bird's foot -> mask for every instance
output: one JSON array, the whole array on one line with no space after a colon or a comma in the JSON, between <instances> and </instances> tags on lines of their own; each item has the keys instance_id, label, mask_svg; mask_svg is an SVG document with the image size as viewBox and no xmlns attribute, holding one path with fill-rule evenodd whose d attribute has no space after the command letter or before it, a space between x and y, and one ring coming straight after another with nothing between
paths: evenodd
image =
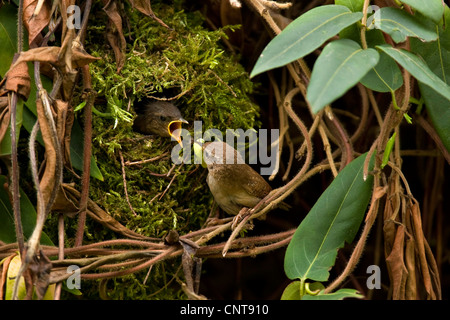
<instances>
[{"instance_id":1,"label":"bird's foot","mask_svg":"<svg viewBox=\"0 0 450 320\"><path fill-rule=\"evenodd\" d=\"M230 221L230 218L224 218L222 219L218 217L209 217L206 219L205 226L207 227L224 224L225 223Z\"/></svg>"},{"instance_id":2,"label":"bird's foot","mask_svg":"<svg viewBox=\"0 0 450 320\"><path fill-rule=\"evenodd\" d=\"M233 218L231 228L233 231L241 221L250 214L250 209L245 207L241 209L237 215Z\"/></svg>"}]
</instances>

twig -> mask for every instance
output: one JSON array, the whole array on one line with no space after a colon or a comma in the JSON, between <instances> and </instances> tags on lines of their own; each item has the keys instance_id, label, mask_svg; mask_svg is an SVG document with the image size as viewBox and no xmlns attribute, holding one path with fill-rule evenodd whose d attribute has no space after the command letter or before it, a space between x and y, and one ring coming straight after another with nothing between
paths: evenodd
<instances>
[{"instance_id":1,"label":"twig","mask_svg":"<svg viewBox=\"0 0 450 320\"><path fill-rule=\"evenodd\" d=\"M125 169L123 156L121 151L119 149L119 155L121 164L123 183L124 191L126 200L130 209L135 216L137 216L137 214L133 208L130 202L128 194L127 187L126 174Z\"/></svg>"},{"instance_id":2,"label":"twig","mask_svg":"<svg viewBox=\"0 0 450 320\"><path fill-rule=\"evenodd\" d=\"M222 251L222 256L225 257L233 241L237 236L246 224L250 218L250 215L246 214L244 217L240 222L236 228L232 231L232 233L225 244L225 245Z\"/></svg>"},{"instance_id":3,"label":"twig","mask_svg":"<svg viewBox=\"0 0 450 320\"><path fill-rule=\"evenodd\" d=\"M59 214L58 219L58 259L63 261L64 257L64 216L63 214ZM54 300L60 300L60 298L62 287L62 283L57 283L56 286L54 296Z\"/></svg>"},{"instance_id":4,"label":"twig","mask_svg":"<svg viewBox=\"0 0 450 320\"><path fill-rule=\"evenodd\" d=\"M358 127L351 137L350 136L350 140L353 144L356 141L363 131L364 132L366 129L366 124L368 116L369 105L369 101L368 94L364 86L360 83L357 86L357 87L360 93L362 100L362 105L361 118L360 118Z\"/></svg>"},{"instance_id":5,"label":"twig","mask_svg":"<svg viewBox=\"0 0 450 320\"><path fill-rule=\"evenodd\" d=\"M366 181L369 174L369 167L370 161L372 158L373 153L375 152L378 141L378 139L376 139L373 143L368 152L364 162L363 169L363 180Z\"/></svg>"},{"instance_id":6,"label":"twig","mask_svg":"<svg viewBox=\"0 0 450 320\"><path fill-rule=\"evenodd\" d=\"M324 149L326 153L327 159L331 166L331 170L334 177L338 176L338 172L335 165L331 151L331 146L330 144L324 128L321 123L320 125L319 123L319 133L322 139L324 145Z\"/></svg>"},{"instance_id":7,"label":"twig","mask_svg":"<svg viewBox=\"0 0 450 320\"><path fill-rule=\"evenodd\" d=\"M343 127L342 126L337 117L333 115L332 119L330 120L339 138L339 144L341 148L342 152L342 164L340 168L341 171L347 164L349 164L353 159L353 148L351 144L350 138L349 138L347 133ZM332 112L331 109L330 112Z\"/></svg>"},{"instance_id":8,"label":"twig","mask_svg":"<svg viewBox=\"0 0 450 320\"><path fill-rule=\"evenodd\" d=\"M178 172L174 174L168 185L160 197L159 200L163 199L162 198L166 193L175 179L176 177L177 175L178 177L179 172ZM167 176L171 176L170 175L174 169L176 165L174 164L167 174ZM182 166L181 164L180 168Z\"/></svg>"},{"instance_id":9,"label":"twig","mask_svg":"<svg viewBox=\"0 0 450 320\"><path fill-rule=\"evenodd\" d=\"M367 93L373 110L377 119L379 126L381 127L383 123L383 119L381 113L379 109L378 104L374 96L374 95L373 91L367 88L366 89Z\"/></svg>"},{"instance_id":10,"label":"twig","mask_svg":"<svg viewBox=\"0 0 450 320\"><path fill-rule=\"evenodd\" d=\"M160 159L169 154L169 152L166 152L162 154L152 158L138 161L126 161L125 164L127 166L143 164L150 162L152 162Z\"/></svg>"},{"instance_id":11,"label":"twig","mask_svg":"<svg viewBox=\"0 0 450 320\"><path fill-rule=\"evenodd\" d=\"M235 258L251 256L255 256L258 254L265 253L287 245L291 239L295 229L280 233L253 237L247 237L234 241L229 248L238 249L240 250L227 253L226 258ZM197 252L195 256L206 258L223 258L223 251L224 243L220 243L201 247Z\"/></svg>"},{"instance_id":12,"label":"twig","mask_svg":"<svg viewBox=\"0 0 450 320\"><path fill-rule=\"evenodd\" d=\"M289 116L297 126L300 130L304 136L307 144L307 153L306 158L304 164L300 170L294 178L284 186L275 190L258 203L251 211L252 215L252 218L256 218L264 214L269 211L275 206L283 200L299 186L302 182L302 178L305 174L310 165L312 158L313 150L312 145L311 138L306 127L300 119L295 113L292 108L289 102L291 100L286 100L288 101L284 105ZM290 94L295 94L301 91L298 87L291 90ZM261 210L260 207L268 203L271 205Z\"/></svg>"},{"instance_id":13,"label":"twig","mask_svg":"<svg viewBox=\"0 0 450 320\"><path fill-rule=\"evenodd\" d=\"M80 31L79 29L76 39L75 37L75 41L80 42L80 43L85 41L84 40L87 28L90 11L91 10L92 0L86 0L83 15L83 19L82 21Z\"/></svg>"},{"instance_id":14,"label":"twig","mask_svg":"<svg viewBox=\"0 0 450 320\"><path fill-rule=\"evenodd\" d=\"M19 0L19 4L17 20L17 50L19 54L23 51L23 0Z\"/></svg>"},{"instance_id":15,"label":"twig","mask_svg":"<svg viewBox=\"0 0 450 320\"><path fill-rule=\"evenodd\" d=\"M271 181L274 179L278 172L282 154L284 138L285 134L289 127L285 120L285 115L284 108L280 107L281 102L282 104L281 93L278 85L275 80L272 72L269 72L268 75L270 83L271 83L277 106L279 119L279 131L280 133L278 139L278 146L277 159L276 169L267 180Z\"/></svg>"},{"instance_id":16,"label":"twig","mask_svg":"<svg viewBox=\"0 0 450 320\"><path fill-rule=\"evenodd\" d=\"M237 95L230 86L221 79L213 70L209 69L207 73L211 73L215 76L218 81L228 88L228 89L232 94L235 97L237 97Z\"/></svg>"},{"instance_id":17,"label":"twig","mask_svg":"<svg viewBox=\"0 0 450 320\"><path fill-rule=\"evenodd\" d=\"M312 138L319 125L321 120L319 115L314 118L314 121L310 128L310 129L308 133L311 138ZM296 155L297 159L300 159L303 155L307 146L307 143L305 139L298 151L297 149Z\"/></svg>"},{"instance_id":18,"label":"twig","mask_svg":"<svg viewBox=\"0 0 450 320\"><path fill-rule=\"evenodd\" d=\"M14 218L16 238L18 242L19 248L19 252L24 255L24 239L22 223L21 219L19 187L19 169L18 160L17 143L16 139L17 135L16 130L17 130L16 123L17 106L18 98L17 94L14 92L10 92L10 111L11 119L10 117L11 137L11 194L12 192Z\"/></svg>"},{"instance_id":19,"label":"twig","mask_svg":"<svg viewBox=\"0 0 450 320\"><path fill-rule=\"evenodd\" d=\"M96 94L91 87L91 79L89 71L89 66L85 65L82 69L84 90L86 102L84 109L85 118L84 123L83 157L83 170L81 186L82 185L81 195L79 204L78 223L74 246L79 246L82 244L84 232L89 191L90 178L92 135L92 109L95 99Z\"/></svg>"}]
</instances>

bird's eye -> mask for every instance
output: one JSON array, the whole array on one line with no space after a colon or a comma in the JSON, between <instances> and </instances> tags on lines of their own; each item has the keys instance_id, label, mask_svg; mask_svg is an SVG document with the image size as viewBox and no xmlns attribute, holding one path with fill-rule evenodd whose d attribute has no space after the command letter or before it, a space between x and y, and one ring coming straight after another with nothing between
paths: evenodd
<instances>
[{"instance_id":1,"label":"bird's eye","mask_svg":"<svg viewBox=\"0 0 450 320\"><path fill-rule=\"evenodd\" d=\"M161 122L162 121L166 121L166 117L162 115L160 117Z\"/></svg>"}]
</instances>

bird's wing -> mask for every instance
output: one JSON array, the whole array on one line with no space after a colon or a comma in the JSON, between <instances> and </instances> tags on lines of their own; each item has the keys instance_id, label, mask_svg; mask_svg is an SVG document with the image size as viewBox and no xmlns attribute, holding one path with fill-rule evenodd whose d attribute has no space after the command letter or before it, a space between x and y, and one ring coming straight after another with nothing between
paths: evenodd
<instances>
[{"instance_id":1,"label":"bird's wing","mask_svg":"<svg viewBox=\"0 0 450 320\"><path fill-rule=\"evenodd\" d=\"M242 170L242 173L245 177L244 181L246 181L242 186L243 188L248 194L261 199L265 197L272 189L265 179L249 166L247 164L245 170Z\"/></svg>"}]
</instances>

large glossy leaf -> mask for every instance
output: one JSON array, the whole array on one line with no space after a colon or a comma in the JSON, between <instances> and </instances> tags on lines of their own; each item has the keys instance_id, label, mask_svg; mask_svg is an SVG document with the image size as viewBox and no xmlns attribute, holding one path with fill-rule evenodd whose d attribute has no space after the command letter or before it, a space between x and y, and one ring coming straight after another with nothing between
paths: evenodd
<instances>
[{"instance_id":1,"label":"large glossy leaf","mask_svg":"<svg viewBox=\"0 0 450 320\"><path fill-rule=\"evenodd\" d=\"M385 7L376 11L372 17L369 27L374 27L388 33L396 43L404 42L407 37L415 37L423 40L424 41L434 41L437 37L434 28L435 24L425 19L419 19L400 9L389 7Z\"/></svg>"},{"instance_id":2,"label":"large glossy leaf","mask_svg":"<svg viewBox=\"0 0 450 320\"><path fill-rule=\"evenodd\" d=\"M347 7L348 8L353 12L362 12L364 3L364 0L335 0L335 4L338 5L342 5Z\"/></svg>"},{"instance_id":3,"label":"large glossy leaf","mask_svg":"<svg viewBox=\"0 0 450 320\"><path fill-rule=\"evenodd\" d=\"M337 34L346 27L354 23L362 18L362 12L352 13L347 7L338 5L327 5L314 8L299 17L292 22L278 35L268 44L261 54L251 73L251 77L268 70L280 67L305 56L319 47L329 39Z\"/></svg>"},{"instance_id":4,"label":"large glossy leaf","mask_svg":"<svg viewBox=\"0 0 450 320\"><path fill-rule=\"evenodd\" d=\"M12 207L8 193L4 188L0 188L0 240L6 243L11 243L16 242L16 238L14 222L14 216ZM24 235L26 239L32 234L36 223L36 217L37 215L34 207L23 190L20 190L20 200L21 218ZM41 244L49 245L53 245L53 244L49 237L44 233L42 233L41 240ZM0 174L0 185L4 186L6 182L6 177Z\"/></svg>"},{"instance_id":5,"label":"large glossy leaf","mask_svg":"<svg viewBox=\"0 0 450 320\"><path fill-rule=\"evenodd\" d=\"M388 92L395 91L403 85L403 81L402 74L398 66L393 59L381 52L380 57L377 65L373 68L361 79L361 83L368 88L374 91L381 92ZM366 41L369 48L373 48L377 45L386 44L384 36L381 30L372 29L366 31ZM341 39L350 39L356 41L361 45L361 34L359 26L354 24L340 31L339 35ZM334 3L344 5L354 12L362 11L364 0L336 0Z\"/></svg>"},{"instance_id":6,"label":"large glossy leaf","mask_svg":"<svg viewBox=\"0 0 450 320\"><path fill-rule=\"evenodd\" d=\"M376 65L379 59L379 53L374 49L363 50L358 43L348 39L341 39L329 43L324 49L316 61L311 76L310 82L307 91L307 98L310 103L314 113L318 113L321 109L341 96L349 89L359 82L367 73L372 68Z\"/></svg>"},{"instance_id":7,"label":"large glossy leaf","mask_svg":"<svg viewBox=\"0 0 450 320\"><path fill-rule=\"evenodd\" d=\"M373 91L382 92L388 92L395 91L403 85L403 79L402 74L397 64L393 59L383 52L380 53L380 58L377 65L368 72L361 81L362 84ZM381 31L376 29L366 31L366 38L368 46L371 48L385 43L384 37Z\"/></svg>"},{"instance_id":8,"label":"large glossy leaf","mask_svg":"<svg viewBox=\"0 0 450 320\"><path fill-rule=\"evenodd\" d=\"M444 13L444 6L442 0L399 0L402 2L410 6L416 10L432 20L437 23L441 20Z\"/></svg>"},{"instance_id":9,"label":"large glossy leaf","mask_svg":"<svg viewBox=\"0 0 450 320\"><path fill-rule=\"evenodd\" d=\"M376 46L395 60L402 66L413 76L420 82L432 88L436 92L444 97L450 102L450 87L435 74L430 69L425 62L416 55L410 52L403 49L397 49L387 45Z\"/></svg>"},{"instance_id":10,"label":"large glossy leaf","mask_svg":"<svg viewBox=\"0 0 450 320\"><path fill-rule=\"evenodd\" d=\"M284 269L289 279L311 279L315 281L326 281L329 276L329 270L334 264L338 249L342 247L345 242L352 242L359 228L371 196L373 177L369 176L365 182L363 178L363 167L366 153L351 162L343 169L323 193L295 232L291 241L288 246L285 256Z\"/></svg>"},{"instance_id":11,"label":"large glossy leaf","mask_svg":"<svg viewBox=\"0 0 450 320\"><path fill-rule=\"evenodd\" d=\"M411 50L421 56L427 64L430 69L444 82L450 86L450 10L447 6L445 9L445 23L441 22L437 28L438 37L437 41L429 43L424 43L415 39L411 39ZM425 101L426 108L436 130L448 151L450 151L450 104L448 99L436 94L434 89L427 85L419 82L419 87L422 95Z\"/></svg>"}]
</instances>

